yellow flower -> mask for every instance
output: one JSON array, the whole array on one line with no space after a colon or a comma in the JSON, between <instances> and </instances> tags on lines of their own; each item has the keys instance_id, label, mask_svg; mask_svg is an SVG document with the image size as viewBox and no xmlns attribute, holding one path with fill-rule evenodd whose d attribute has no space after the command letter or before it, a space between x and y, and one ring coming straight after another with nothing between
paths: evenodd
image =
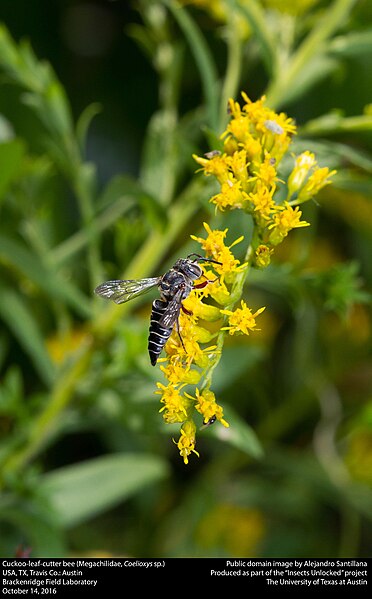
<instances>
[{"instance_id":1,"label":"yellow flower","mask_svg":"<svg viewBox=\"0 0 372 599\"><path fill-rule=\"evenodd\" d=\"M58 365L62 363L66 358L67 355L77 350L88 338L87 332L82 328L75 328L64 333L54 335L48 338L46 342L47 350L50 357L53 362Z\"/></svg>"},{"instance_id":2,"label":"yellow flower","mask_svg":"<svg viewBox=\"0 0 372 599\"><path fill-rule=\"evenodd\" d=\"M226 157L226 162L229 167L234 178L242 184L243 189L245 189L249 179L250 181L256 177L250 177L248 169L249 163L247 160L247 152L243 149L244 150L234 152L233 155Z\"/></svg>"},{"instance_id":3,"label":"yellow flower","mask_svg":"<svg viewBox=\"0 0 372 599\"><path fill-rule=\"evenodd\" d=\"M273 249L268 247L267 245L262 244L260 245L259 245L255 252L255 265L259 268L265 268L269 265L271 260L271 256L274 250Z\"/></svg>"},{"instance_id":4,"label":"yellow flower","mask_svg":"<svg viewBox=\"0 0 372 599\"><path fill-rule=\"evenodd\" d=\"M279 162L291 143L292 137L296 132L296 128L293 119L287 117L285 113L278 114L264 106L265 96L262 96L260 100L253 103L243 91L242 96L246 103L243 107L243 111L249 118L250 123L254 126L257 136L261 143L263 149L269 152L272 158Z\"/></svg>"},{"instance_id":5,"label":"yellow flower","mask_svg":"<svg viewBox=\"0 0 372 599\"><path fill-rule=\"evenodd\" d=\"M204 223L204 227L208 234L207 238L205 239L191 235L191 238L200 243L208 256L221 263L221 264L215 266L215 271L223 277L226 275L231 277L232 274L241 270L246 266L245 264L241 265L239 260L236 259L230 250L233 246L241 242L244 238L243 236L234 241L231 245L227 247L224 242L228 229L222 230L212 230L207 223Z\"/></svg>"},{"instance_id":6,"label":"yellow flower","mask_svg":"<svg viewBox=\"0 0 372 599\"><path fill-rule=\"evenodd\" d=\"M226 155L217 154L212 156L211 158L201 157L193 155L194 160L200 164L203 168L205 176L214 175L221 184L226 181L229 175L229 167L226 159Z\"/></svg>"},{"instance_id":7,"label":"yellow flower","mask_svg":"<svg viewBox=\"0 0 372 599\"><path fill-rule=\"evenodd\" d=\"M263 162L261 161L257 164L255 164L253 170L257 178L260 182L270 188L274 185L277 178L277 172L275 166L277 161L265 150L265 158Z\"/></svg>"},{"instance_id":8,"label":"yellow flower","mask_svg":"<svg viewBox=\"0 0 372 599\"><path fill-rule=\"evenodd\" d=\"M297 202L301 203L310 199L316 195L322 188L331 183L330 177L337 173L335 170L331 171L330 172L328 167L323 167L315 170L310 176L305 184L302 188L299 193Z\"/></svg>"},{"instance_id":9,"label":"yellow flower","mask_svg":"<svg viewBox=\"0 0 372 599\"><path fill-rule=\"evenodd\" d=\"M282 242L287 235L289 231L295 228L305 227L310 225L310 223L301 220L302 212L300 211L298 206L294 208L286 201L284 204L276 207L277 212L273 215L273 223L269 225L269 229L272 229L269 239L270 243L276 245Z\"/></svg>"},{"instance_id":10,"label":"yellow flower","mask_svg":"<svg viewBox=\"0 0 372 599\"><path fill-rule=\"evenodd\" d=\"M210 199L210 202L213 203L222 211L227 208L233 209L236 208L243 208L244 198L242 192L241 184L239 181L229 178L222 184L220 193L217 194Z\"/></svg>"},{"instance_id":11,"label":"yellow flower","mask_svg":"<svg viewBox=\"0 0 372 599\"><path fill-rule=\"evenodd\" d=\"M184 422L187 418L190 405L190 400L180 394L180 390L171 384L165 386L160 383L156 383L159 390L154 393L162 395L160 402L165 404L159 411L164 412L163 416L164 420L168 423Z\"/></svg>"},{"instance_id":12,"label":"yellow flower","mask_svg":"<svg viewBox=\"0 0 372 599\"><path fill-rule=\"evenodd\" d=\"M185 360L188 365L193 363L203 369L207 367L210 360L209 353L215 349L215 346L210 346L206 348L201 348L196 337L198 330L191 335L185 334L185 330L180 327L182 338L182 343L177 333L173 332L165 346L165 350L168 355L177 357L182 360Z\"/></svg>"},{"instance_id":13,"label":"yellow flower","mask_svg":"<svg viewBox=\"0 0 372 599\"><path fill-rule=\"evenodd\" d=\"M221 279L217 279L217 280L211 283L203 289L203 296L206 297L211 296L219 305L227 305L230 300L230 294L225 284ZM210 318L206 320L213 320Z\"/></svg>"},{"instance_id":14,"label":"yellow flower","mask_svg":"<svg viewBox=\"0 0 372 599\"><path fill-rule=\"evenodd\" d=\"M203 422L208 423L211 419L216 418L224 427L229 427L229 425L223 418L223 410L221 406L217 404L215 396L213 392L208 389L203 390L200 394L199 389L196 389L196 398L191 396L186 393L187 397L196 401L196 409L203 417Z\"/></svg>"},{"instance_id":15,"label":"yellow flower","mask_svg":"<svg viewBox=\"0 0 372 599\"><path fill-rule=\"evenodd\" d=\"M266 309L263 307L258 310L253 314L251 310L247 306L245 302L241 299L241 308L237 308L235 311L225 310L220 310L222 314L227 315L228 317L229 326L223 327L222 326L222 330L228 330L230 335L232 335L236 333L249 335L249 331L257 330L255 318Z\"/></svg>"},{"instance_id":16,"label":"yellow flower","mask_svg":"<svg viewBox=\"0 0 372 599\"><path fill-rule=\"evenodd\" d=\"M205 515L200 518L195 534L199 545L211 553L216 547L222 548L223 553L230 556L239 558L243 555L253 557L260 555L262 544L266 531L266 524L263 513L253 507L243 507L237 504L222 503L218 503L213 506L209 506L205 511Z\"/></svg>"},{"instance_id":17,"label":"yellow flower","mask_svg":"<svg viewBox=\"0 0 372 599\"><path fill-rule=\"evenodd\" d=\"M319 168L313 153L306 151L296 158L294 169L288 178L288 198L297 193L296 205L310 199L318 193L320 189L331 182L330 177L334 175L336 171L330 171L328 167Z\"/></svg>"},{"instance_id":18,"label":"yellow flower","mask_svg":"<svg viewBox=\"0 0 372 599\"><path fill-rule=\"evenodd\" d=\"M200 374L196 369L191 369L189 365L185 366L182 362L173 360L165 367L160 365L160 368L168 381L173 385L177 385L182 383L189 384L197 384L200 379Z\"/></svg>"},{"instance_id":19,"label":"yellow flower","mask_svg":"<svg viewBox=\"0 0 372 599\"><path fill-rule=\"evenodd\" d=\"M192 420L187 420L182 426L180 430L181 435L177 443L173 438L174 442L177 446L183 459L185 464L188 465L188 457L193 451L199 458L199 453L195 449L195 438L196 426Z\"/></svg>"},{"instance_id":20,"label":"yellow flower","mask_svg":"<svg viewBox=\"0 0 372 599\"><path fill-rule=\"evenodd\" d=\"M291 196L301 188L310 171L316 164L315 155L307 150L300 155L296 159L294 168L288 179L288 184L289 196Z\"/></svg>"},{"instance_id":21,"label":"yellow flower","mask_svg":"<svg viewBox=\"0 0 372 599\"><path fill-rule=\"evenodd\" d=\"M286 203L277 203L277 185L285 183L278 178L279 163L288 149L296 130L295 122L284 113L276 113L265 105L266 100L264 96L254 102L243 92L243 105L229 99L229 122L221 136L220 149L212 150L201 157L194 155L194 159L202 168L204 175L215 177L220 187L210 200L221 211L242 209L242 219L250 217L249 235L253 241L246 251L246 263L241 264L231 250L243 240L242 236L226 246L227 229L213 229L205 222L206 238L191 235L201 246L207 259L216 262L207 268L201 260L202 275L183 303L177 322L165 346L168 364L160 367L169 385L157 384L161 397L163 417L167 423L182 423L177 445L184 462L188 464L188 456L195 451L195 425L192 418L194 411L201 413L205 426L217 419L224 426L229 426L223 417L223 408L217 404L214 394L209 388L212 373L219 360L226 333L248 335L257 329L256 319L266 308L261 308L253 313L243 300L235 310L229 309L242 294L246 270L249 265L264 269L269 265L275 246L281 242L292 229L309 226L307 222L301 220L302 213L297 205L311 198L328 183L335 171L318 167L314 155L308 150L297 157L292 172L287 180L288 194ZM187 385L195 385L195 396L180 391ZM215 3L207 0L193 0L197 4L211 7ZM220 307L208 304L205 298L212 298ZM226 6L217 0L217 7ZM214 324L202 325L203 321ZM214 339L216 345L209 345Z\"/></svg>"},{"instance_id":22,"label":"yellow flower","mask_svg":"<svg viewBox=\"0 0 372 599\"><path fill-rule=\"evenodd\" d=\"M198 297L196 293L192 293L187 299L183 301L183 306L189 311L196 317L208 321L217 321L220 317L219 309L217 307L209 305L201 301L200 297ZM204 297L210 293L205 291L211 286L207 285L204 289L200 290L200 296ZM211 284L217 283L218 279L212 282Z\"/></svg>"},{"instance_id":23,"label":"yellow flower","mask_svg":"<svg viewBox=\"0 0 372 599\"><path fill-rule=\"evenodd\" d=\"M248 194L248 198L254 207L254 211L260 219L269 220L271 213L276 209L276 205L273 199L273 195L275 191L275 185L270 189L263 185L259 185L255 193ZM261 225L265 226L265 223L259 222Z\"/></svg>"}]
</instances>

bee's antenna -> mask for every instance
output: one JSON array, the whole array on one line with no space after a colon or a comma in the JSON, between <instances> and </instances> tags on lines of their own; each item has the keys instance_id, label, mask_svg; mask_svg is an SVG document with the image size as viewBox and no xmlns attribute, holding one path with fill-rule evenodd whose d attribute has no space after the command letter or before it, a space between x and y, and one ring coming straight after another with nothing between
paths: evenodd
<instances>
[{"instance_id":1,"label":"bee's antenna","mask_svg":"<svg viewBox=\"0 0 372 599\"><path fill-rule=\"evenodd\" d=\"M213 263L221 265L222 263L219 262L212 259L206 258L196 253L192 253L187 256L187 259L189 259L193 256L195 256L199 262L200 261L201 261Z\"/></svg>"}]
</instances>

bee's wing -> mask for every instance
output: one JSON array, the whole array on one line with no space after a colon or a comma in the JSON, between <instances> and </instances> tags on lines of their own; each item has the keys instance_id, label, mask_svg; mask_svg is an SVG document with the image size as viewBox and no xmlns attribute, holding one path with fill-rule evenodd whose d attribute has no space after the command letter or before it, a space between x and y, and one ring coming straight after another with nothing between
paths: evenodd
<instances>
[{"instance_id":1,"label":"bee's wing","mask_svg":"<svg viewBox=\"0 0 372 599\"><path fill-rule=\"evenodd\" d=\"M181 306L181 300L183 291L179 290L168 304L164 312L163 316L159 319L159 324L167 328L172 328L177 320L180 312Z\"/></svg>"},{"instance_id":2,"label":"bee's wing","mask_svg":"<svg viewBox=\"0 0 372 599\"><path fill-rule=\"evenodd\" d=\"M147 278L135 280L113 280L105 282L100 285L95 289L95 293L105 298L111 299L113 301L118 304L124 303L147 292L152 288L158 285L161 279L159 276L154 278Z\"/></svg>"}]
</instances>

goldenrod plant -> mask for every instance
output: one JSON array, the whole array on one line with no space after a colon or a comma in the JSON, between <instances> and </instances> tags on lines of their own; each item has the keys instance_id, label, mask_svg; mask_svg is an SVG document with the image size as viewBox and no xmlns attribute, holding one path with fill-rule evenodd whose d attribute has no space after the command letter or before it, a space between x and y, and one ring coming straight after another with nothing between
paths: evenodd
<instances>
[{"instance_id":1,"label":"goldenrod plant","mask_svg":"<svg viewBox=\"0 0 372 599\"><path fill-rule=\"evenodd\" d=\"M41 4L18 0L0 9L0 371L0 554L12 556L22 544L32 556L92 555L159 556L367 556L371 515L371 267L370 263L372 142L371 86L372 18L369 2L349 0L283 2L279 0L151 1L91 3L47 3L52 29L40 29L46 18ZM105 281L163 277L178 261L193 254L203 272L186 299L155 367L151 365L147 349L152 301L160 298L158 288L118 306L93 293ZM15 22L13 14L27 14L31 18Z\"/></svg>"},{"instance_id":2,"label":"goldenrod plant","mask_svg":"<svg viewBox=\"0 0 372 599\"><path fill-rule=\"evenodd\" d=\"M177 445L186 465L190 452L198 454L195 449L196 427L193 416L194 410L202 415L204 424L210 423L212 419L220 421L225 427L229 426L223 416L223 411L211 389L212 374L220 359L226 333L248 335L256 329L256 318L266 307L261 307L253 313L241 298L249 267L265 268L270 265L271 255L292 229L305 227L311 224L301 219L299 204L311 199L328 183L335 172L326 167L319 168L313 154L306 151L296 158L287 182L280 181L277 175L281 160L288 151L296 128L292 120L282 113L277 114L264 105L265 97L253 103L243 91L243 108L231 98L228 105L230 119L227 127L221 136L223 142L222 151L213 149L204 157L195 156L196 162L202 165L204 174L217 179L221 190L209 200L222 212L226 210L240 210L254 223L242 265L234 256L230 249L245 238L236 239L229 247L224 244L228 230L213 230L205 223L206 239L191 235L199 243L207 256L215 261L215 270L219 276L213 280L213 273L205 272L204 277L212 284L202 290L197 287L185 302L188 316L182 315L178 335L167 342L168 366L162 369L169 385L159 384L163 416L168 423L182 422L181 435ZM219 321L219 330L212 333L198 322ZM284 202L276 203L275 199L281 183L286 189ZM194 396L180 390L191 382L197 385ZM203 302L205 297L212 298L218 306ZM201 349L200 343L209 344L216 338L216 344Z\"/></svg>"}]
</instances>

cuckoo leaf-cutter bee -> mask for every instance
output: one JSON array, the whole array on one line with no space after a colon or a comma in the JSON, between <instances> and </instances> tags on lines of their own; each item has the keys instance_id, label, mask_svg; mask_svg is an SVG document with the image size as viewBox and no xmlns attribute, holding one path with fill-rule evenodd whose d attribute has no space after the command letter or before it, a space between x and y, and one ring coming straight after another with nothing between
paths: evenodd
<instances>
[{"instance_id":1,"label":"cuckoo leaf-cutter bee","mask_svg":"<svg viewBox=\"0 0 372 599\"><path fill-rule=\"evenodd\" d=\"M181 309L187 313L189 312L183 307L182 303L189 295L193 288L203 288L211 281L207 280L194 286L194 281L202 277L203 271L198 262L221 263L193 253L186 258L177 260L173 267L162 276L149 278L124 280L113 280L102 283L95 289L95 293L102 297L107 298L118 304L125 303L157 286L160 293L160 299L153 300L148 341L148 348L151 364L155 366L162 350L170 336L175 323L183 346L183 343L179 328L179 315Z\"/></svg>"}]
</instances>

